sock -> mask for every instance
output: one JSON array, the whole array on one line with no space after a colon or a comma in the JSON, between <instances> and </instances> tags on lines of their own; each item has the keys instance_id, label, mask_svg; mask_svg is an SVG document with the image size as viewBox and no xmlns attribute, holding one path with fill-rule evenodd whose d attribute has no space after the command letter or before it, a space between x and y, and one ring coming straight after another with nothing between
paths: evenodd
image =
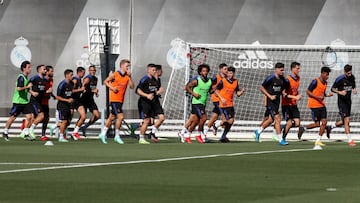
<instances>
[{"instance_id":1,"label":"sock","mask_svg":"<svg viewBox=\"0 0 360 203\"><path fill-rule=\"evenodd\" d=\"M23 131L25 135L29 135L29 128L24 128Z\"/></svg>"},{"instance_id":2,"label":"sock","mask_svg":"<svg viewBox=\"0 0 360 203\"><path fill-rule=\"evenodd\" d=\"M117 129L115 131L115 136L119 137L120 135L120 131L121 130Z\"/></svg>"},{"instance_id":3,"label":"sock","mask_svg":"<svg viewBox=\"0 0 360 203\"><path fill-rule=\"evenodd\" d=\"M316 141L316 142L321 141L321 137L322 136L318 135Z\"/></svg>"},{"instance_id":4,"label":"sock","mask_svg":"<svg viewBox=\"0 0 360 203\"><path fill-rule=\"evenodd\" d=\"M61 133L60 132L59 139L62 138L66 139L65 138L64 135L65 134Z\"/></svg>"},{"instance_id":5,"label":"sock","mask_svg":"<svg viewBox=\"0 0 360 203\"><path fill-rule=\"evenodd\" d=\"M140 134L139 136L139 140L144 140L144 138L145 136Z\"/></svg>"},{"instance_id":6,"label":"sock","mask_svg":"<svg viewBox=\"0 0 360 203\"><path fill-rule=\"evenodd\" d=\"M258 133L262 133L264 129L262 128L264 127L259 127L257 130Z\"/></svg>"},{"instance_id":7,"label":"sock","mask_svg":"<svg viewBox=\"0 0 360 203\"><path fill-rule=\"evenodd\" d=\"M204 126L203 133L206 135L209 129L209 127L208 126Z\"/></svg>"},{"instance_id":8,"label":"sock","mask_svg":"<svg viewBox=\"0 0 360 203\"><path fill-rule=\"evenodd\" d=\"M30 131L34 131L34 128L37 126L34 124L32 124L30 128Z\"/></svg>"},{"instance_id":9,"label":"sock","mask_svg":"<svg viewBox=\"0 0 360 203\"><path fill-rule=\"evenodd\" d=\"M282 140L282 135L280 134L282 133L278 134L277 135L279 142ZM285 139L284 138L284 140L285 140Z\"/></svg>"},{"instance_id":10,"label":"sock","mask_svg":"<svg viewBox=\"0 0 360 203\"><path fill-rule=\"evenodd\" d=\"M75 127L73 133L78 133L80 127L76 126Z\"/></svg>"},{"instance_id":11,"label":"sock","mask_svg":"<svg viewBox=\"0 0 360 203\"><path fill-rule=\"evenodd\" d=\"M108 128L109 127L104 127L101 133L101 134L106 135Z\"/></svg>"},{"instance_id":12,"label":"sock","mask_svg":"<svg viewBox=\"0 0 360 203\"><path fill-rule=\"evenodd\" d=\"M8 128L5 128L4 130L4 134L8 134Z\"/></svg>"},{"instance_id":13,"label":"sock","mask_svg":"<svg viewBox=\"0 0 360 203\"><path fill-rule=\"evenodd\" d=\"M187 130L184 126L182 130L181 129L181 134L186 134L187 132Z\"/></svg>"},{"instance_id":14,"label":"sock","mask_svg":"<svg viewBox=\"0 0 360 203\"><path fill-rule=\"evenodd\" d=\"M224 126L224 130L222 134L221 139L225 139L228 132L229 132L230 128L230 124L228 122L224 122L223 124Z\"/></svg>"},{"instance_id":15,"label":"sock","mask_svg":"<svg viewBox=\"0 0 360 203\"><path fill-rule=\"evenodd\" d=\"M221 122L220 121L216 121L214 124L216 128L219 128L221 124Z\"/></svg>"},{"instance_id":16,"label":"sock","mask_svg":"<svg viewBox=\"0 0 360 203\"><path fill-rule=\"evenodd\" d=\"M158 132L158 128L154 127L153 127L151 131L153 134L157 133Z\"/></svg>"},{"instance_id":17,"label":"sock","mask_svg":"<svg viewBox=\"0 0 360 203\"><path fill-rule=\"evenodd\" d=\"M347 138L348 138L348 142L351 142L352 140L351 134L346 134Z\"/></svg>"},{"instance_id":18,"label":"sock","mask_svg":"<svg viewBox=\"0 0 360 203\"><path fill-rule=\"evenodd\" d=\"M82 126L85 130L86 129L90 126L90 122L87 122L86 124Z\"/></svg>"},{"instance_id":19,"label":"sock","mask_svg":"<svg viewBox=\"0 0 360 203\"><path fill-rule=\"evenodd\" d=\"M184 135L185 138L190 138L192 133L190 132L186 132Z\"/></svg>"}]
</instances>

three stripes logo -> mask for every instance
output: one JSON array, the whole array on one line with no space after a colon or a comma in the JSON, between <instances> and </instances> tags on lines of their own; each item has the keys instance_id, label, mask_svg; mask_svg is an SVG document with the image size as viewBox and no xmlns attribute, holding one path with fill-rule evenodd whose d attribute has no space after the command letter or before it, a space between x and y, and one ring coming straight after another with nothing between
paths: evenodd
<instances>
[{"instance_id":1,"label":"three stripes logo","mask_svg":"<svg viewBox=\"0 0 360 203\"><path fill-rule=\"evenodd\" d=\"M233 66L236 68L251 69L272 69L274 64L274 62L268 58L265 52L263 51L246 50L242 52L241 52L238 57L238 60L237 60L233 62Z\"/></svg>"}]
</instances>

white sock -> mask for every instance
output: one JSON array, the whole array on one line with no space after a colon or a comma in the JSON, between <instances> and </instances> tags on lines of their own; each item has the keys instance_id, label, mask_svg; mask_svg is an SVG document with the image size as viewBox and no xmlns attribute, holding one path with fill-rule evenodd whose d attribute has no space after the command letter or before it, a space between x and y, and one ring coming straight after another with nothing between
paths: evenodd
<instances>
[{"instance_id":1,"label":"white sock","mask_svg":"<svg viewBox=\"0 0 360 203\"><path fill-rule=\"evenodd\" d=\"M8 128L5 128L4 131L5 134L8 134Z\"/></svg>"},{"instance_id":2,"label":"white sock","mask_svg":"<svg viewBox=\"0 0 360 203\"><path fill-rule=\"evenodd\" d=\"M73 132L75 133L78 133L80 127L76 126L75 127Z\"/></svg>"},{"instance_id":3,"label":"white sock","mask_svg":"<svg viewBox=\"0 0 360 203\"><path fill-rule=\"evenodd\" d=\"M346 134L347 138L348 138L348 142L351 142L352 140L351 134Z\"/></svg>"},{"instance_id":4,"label":"white sock","mask_svg":"<svg viewBox=\"0 0 360 203\"><path fill-rule=\"evenodd\" d=\"M24 128L23 131L25 135L29 135L29 128Z\"/></svg>"},{"instance_id":5,"label":"white sock","mask_svg":"<svg viewBox=\"0 0 360 203\"><path fill-rule=\"evenodd\" d=\"M155 134L156 133L158 132L158 128L154 127L153 127L151 131L151 132Z\"/></svg>"},{"instance_id":6,"label":"white sock","mask_svg":"<svg viewBox=\"0 0 360 203\"><path fill-rule=\"evenodd\" d=\"M120 135L120 131L121 130L117 129L115 131L115 136L119 137Z\"/></svg>"},{"instance_id":7,"label":"white sock","mask_svg":"<svg viewBox=\"0 0 360 203\"><path fill-rule=\"evenodd\" d=\"M261 127L260 126L257 130L258 133L262 133L264 129Z\"/></svg>"},{"instance_id":8,"label":"white sock","mask_svg":"<svg viewBox=\"0 0 360 203\"><path fill-rule=\"evenodd\" d=\"M181 134L186 134L188 132L186 128L184 126L182 130L181 129Z\"/></svg>"},{"instance_id":9,"label":"white sock","mask_svg":"<svg viewBox=\"0 0 360 203\"><path fill-rule=\"evenodd\" d=\"M101 134L105 135L107 132L108 128L106 127L104 127L101 133Z\"/></svg>"},{"instance_id":10,"label":"white sock","mask_svg":"<svg viewBox=\"0 0 360 203\"><path fill-rule=\"evenodd\" d=\"M139 135L139 140L144 140L144 135L139 134L141 135Z\"/></svg>"},{"instance_id":11,"label":"white sock","mask_svg":"<svg viewBox=\"0 0 360 203\"><path fill-rule=\"evenodd\" d=\"M216 121L215 123L215 127L218 128L220 127L221 123L221 121Z\"/></svg>"},{"instance_id":12,"label":"white sock","mask_svg":"<svg viewBox=\"0 0 360 203\"><path fill-rule=\"evenodd\" d=\"M204 126L203 133L206 135L209 129L209 127L208 126Z\"/></svg>"},{"instance_id":13,"label":"white sock","mask_svg":"<svg viewBox=\"0 0 360 203\"><path fill-rule=\"evenodd\" d=\"M32 124L30 128L30 131L33 131L36 126L35 124Z\"/></svg>"},{"instance_id":14,"label":"white sock","mask_svg":"<svg viewBox=\"0 0 360 203\"><path fill-rule=\"evenodd\" d=\"M316 141L316 142L321 141L321 137L322 136L318 135Z\"/></svg>"}]
</instances>

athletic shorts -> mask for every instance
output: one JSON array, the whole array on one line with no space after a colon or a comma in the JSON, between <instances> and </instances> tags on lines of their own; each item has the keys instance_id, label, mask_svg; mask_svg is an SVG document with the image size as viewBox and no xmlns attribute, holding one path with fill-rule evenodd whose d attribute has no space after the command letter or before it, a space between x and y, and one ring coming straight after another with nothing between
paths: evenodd
<instances>
[{"instance_id":1,"label":"athletic shorts","mask_svg":"<svg viewBox=\"0 0 360 203\"><path fill-rule=\"evenodd\" d=\"M33 100L30 102L32 109L32 111L35 117L40 113L44 112L43 111L43 106L38 102Z\"/></svg>"},{"instance_id":2,"label":"athletic shorts","mask_svg":"<svg viewBox=\"0 0 360 203\"><path fill-rule=\"evenodd\" d=\"M212 112L217 114L220 115L222 114L222 110L219 106L219 102L213 102L214 107L212 111Z\"/></svg>"},{"instance_id":3,"label":"athletic shorts","mask_svg":"<svg viewBox=\"0 0 360 203\"><path fill-rule=\"evenodd\" d=\"M88 108L89 110L89 112L94 112L92 111L98 110L98 108L94 100L92 99L86 102L82 101L83 105L85 109L85 111L86 113Z\"/></svg>"},{"instance_id":4,"label":"athletic shorts","mask_svg":"<svg viewBox=\"0 0 360 203\"><path fill-rule=\"evenodd\" d=\"M71 108L75 110L77 110L80 106L84 106L81 101L76 99L76 101L75 99L71 105Z\"/></svg>"},{"instance_id":5,"label":"athletic shorts","mask_svg":"<svg viewBox=\"0 0 360 203\"><path fill-rule=\"evenodd\" d=\"M313 121L318 122L316 121L321 121L322 119L326 119L327 117L327 111L326 107L322 107L318 108L311 108L311 113Z\"/></svg>"},{"instance_id":6,"label":"athletic shorts","mask_svg":"<svg viewBox=\"0 0 360 203\"><path fill-rule=\"evenodd\" d=\"M17 104L13 103L13 105L9 114L16 117L22 113L25 114L29 114L33 113L32 110L32 108L30 104Z\"/></svg>"},{"instance_id":7,"label":"athletic shorts","mask_svg":"<svg viewBox=\"0 0 360 203\"><path fill-rule=\"evenodd\" d=\"M222 112L222 113L225 117L227 121L232 118L234 118L235 112L233 107L224 107L226 108L221 108Z\"/></svg>"},{"instance_id":8,"label":"athletic shorts","mask_svg":"<svg viewBox=\"0 0 360 203\"><path fill-rule=\"evenodd\" d=\"M346 118L344 117L349 117L351 114L351 103L339 102L338 103L339 113L342 119Z\"/></svg>"},{"instance_id":9,"label":"athletic shorts","mask_svg":"<svg viewBox=\"0 0 360 203\"><path fill-rule=\"evenodd\" d=\"M191 114L195 114L199 119L205 114L205 106L202 104L192 104L192 107Z\"/></svg>"},{"instance_id":10,"label":"athletic shorts","mask_svg":"<svg viewBox=\"0 0 360 203\"><path fill-rule=\"evenodd\" d=\"M298 108L297 105L293 105L295 106L282 106L282 111L284 120L286 120L286 121L290 119L292 120L293 119L299 119L300 117L300 113Z\"/></svg>"},{"instance_id":11,"label":"athletic shorts","mask_svg":"<svg viewBox=\"0 0 360 203\"><path fill-rule=\"evenodd\" d=\"M141 119L150 118L154 116L152 109L152 107L151 102L148 102L141 99L138 100L138 105L139 115Z\"/></svg>"},{"instance_id":12,"label":"athletic shorts","mask_svg":"<svg viewBox=\"0 0 360 203\"><path fill-rule=\"evenodd\" d=\"M270 116L274 119L275 115L279 114L279 103L269 102L268 103L266 107L268 112Z\"/></svg>"},{"instance_id":13,"label":"athletic shorts","mask_svg":"<svg viewBox=\"0 0 360 203\"><path fill-rule=\"evenodd\" d=\"M116 115L120 113L123 113L122 107L123 105L123 103L117 102L112 102L110 103L111 109L111 113L114 115Z\"/></svg>"},{"instance_id":14,"label":"athletic shorts","mask_svg":"<svg viewBox=\"0 0 360 203\"><path fill-rule=\"evenodd\" d=\"M60 120L64 121L65 120L69 122L70 124L72 117L71 108L60 108L62 109L57 109L59 114L59 120Z\"/></svg>"},{"instance_id":15,"label":"athletic shorts","mask_svg":"<svg viewBox=\"0 0 360 203\"><path fill-rule=\"evenodd\" d=\"M155 99L155 100L152 104L153 117L157 116L158 115L164 114L164 111L162 107L159 99Z\"/></svg>"}]
</instances>

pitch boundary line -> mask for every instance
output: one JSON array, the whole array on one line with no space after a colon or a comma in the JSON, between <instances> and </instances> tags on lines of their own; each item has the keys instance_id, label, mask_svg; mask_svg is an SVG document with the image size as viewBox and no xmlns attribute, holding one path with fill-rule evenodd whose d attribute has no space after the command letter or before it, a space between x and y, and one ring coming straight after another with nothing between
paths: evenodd
<instances>
[{"instance_id":1,"label":"pitch boundary line","mask_svg":"<svg viewBox=\"0 0 360 203\"><path fill-rule=\"evenodd\" d=\"M106 166L113 165L125 165L132 164L151 163L161 162L176 161L186 160L201 159L209 158L224 157L239 156L248 155L253 155L264 154L277 153L296 152L309 151L313 151L313 149L300 149L280 150L276 150L266 151L244 152L225 154L204 155L198 156L190 156L184 157L166 158L160 159L140 160L131 161L115 162L93 163L19 163L11 162L5 163L7 162L0 163L0 165L59 165L61 166L39 167L35 168L17 169L0 171L0 174L13 173L25 172L38 171L52 170L61 169L80 168L87 167Z\"/></svg>"}]
</instances>

